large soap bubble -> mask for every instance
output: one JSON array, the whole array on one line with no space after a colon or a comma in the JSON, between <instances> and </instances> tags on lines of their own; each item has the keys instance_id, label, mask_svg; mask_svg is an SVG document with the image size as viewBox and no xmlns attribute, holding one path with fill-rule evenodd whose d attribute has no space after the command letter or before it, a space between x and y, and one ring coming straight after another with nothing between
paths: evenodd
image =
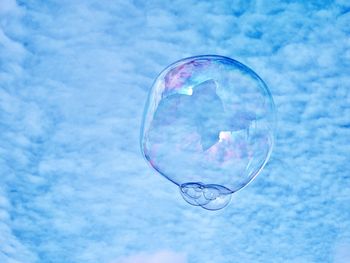
<instances>
[{"instance_id":1,"label":"large soap bubble","mask_svg":"<svg viewBox=\"0 0 350 263\"><path fill-rule=\"evenodd\" d=\"M188 58L175 62L162 71L155 81L151 90L146 104L141 131L141 149L146 159L155 170L180 187L180 191L183 197L188 203L210 210L217 210L226 206L231 198L231 194L242 188L255 178L262 169L268 160L272 149L275 118L275 112L273 100L267 87L258 75L244 65L230 58L212 55L207 55Z\"/></svg>"}]
</instances>

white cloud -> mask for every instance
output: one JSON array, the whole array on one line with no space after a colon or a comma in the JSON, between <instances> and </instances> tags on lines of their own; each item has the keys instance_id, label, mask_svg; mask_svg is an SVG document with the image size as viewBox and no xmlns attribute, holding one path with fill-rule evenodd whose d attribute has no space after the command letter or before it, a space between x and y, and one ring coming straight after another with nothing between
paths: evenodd
<instances>
[{"instance_id":1,"label":"white cloud","mask_svg":"<svg viewBox=\"0 0 350 263\"><path fill-rule=\"evenodd\" d=\"M163 250L165 251L160 251L150 254L143 253L135 255L113 262L116 263L187 263L187 260L185 255L181 253L176 253L171 251Z\"/></svg>"},{"instance_id":2,"label":"white cloud","mask_svg":"<svg viewBox=\"0 0 350 263\"><path fill-rule=\"evenodd\" d=\"M335 250L334 259L333 263L349 263L350 261L350 242L345 242L345 241L338 244L337 245Z\"/></svg>"},{"instance_id":3,"label":"white cloud","mask_svg":"<svg viewBox=\"0 0 350 263\"><path fill-rule=\"evenodd\" d=\"M2 0L0 6L0 14L6 14L6 13L15 11L15 12L19 10L15 0Z\"/></svg>"}]
</instances>

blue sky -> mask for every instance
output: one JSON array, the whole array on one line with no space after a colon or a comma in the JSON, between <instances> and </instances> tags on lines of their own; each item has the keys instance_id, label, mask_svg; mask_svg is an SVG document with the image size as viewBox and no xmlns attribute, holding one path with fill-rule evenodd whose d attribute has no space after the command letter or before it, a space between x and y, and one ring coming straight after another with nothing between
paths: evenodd
<instances>
[{"instance_id":1,"label":"blue sky","mask_svg":"<svg viewBox=\"0 0 350 263\"><path fill-rule=\"evenodd\" d=\"M189 263L276 262L299 263L326 262L343 263L350 262L350 52L350 2L346 0L332 1L136 1L26 1L0 0L0 263L61 262L154 263ZM149 168L139 152L139 132L144 103L153 81L164 67L181 58L201 54L217 54L235 58L255 70L268 85L273 95L278 113L278 131L275 148L270 162L253 183L233 196L231 205L217 213L190 206L183 201L176 187Z\"/></svg>"}]
</instances>

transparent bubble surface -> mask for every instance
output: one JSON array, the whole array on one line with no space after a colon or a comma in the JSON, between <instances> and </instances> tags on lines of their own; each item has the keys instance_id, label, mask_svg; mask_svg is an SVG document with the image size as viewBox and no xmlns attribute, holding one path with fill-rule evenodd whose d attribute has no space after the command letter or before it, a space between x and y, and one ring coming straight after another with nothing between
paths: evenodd
<instances>
[{"instance_id":1,"label":"transparent bubble surface","mask_svg":"<svg viewBox=\"0 0 350 263\"><path fill-rule=\"evenodd\" d=\"M141 149L144 156L151 166L169 180L179 186L181 195L188 203L210 210L217 210L226 206L231 201L231 194L242 188L257 176L268 160L273 146L273 140L275 121L275 110L272 97L267 87L258 75L244 65L230 58L212 55L207 55L188 58L175 62L162 71L155 81L149 95L146 105L141 128Z\"/></svg>"}]
</instances>

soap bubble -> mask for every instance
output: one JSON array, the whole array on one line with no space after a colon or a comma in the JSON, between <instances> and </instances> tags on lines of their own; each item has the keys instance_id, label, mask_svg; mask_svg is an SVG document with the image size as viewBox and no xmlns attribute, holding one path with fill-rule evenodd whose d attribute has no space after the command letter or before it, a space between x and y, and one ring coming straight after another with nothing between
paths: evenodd
<instances>
[{"instance_id":1,"label":"soap bubble","mask_svg":"<svg viewBox=\"0 0 350 263\"><path fill-rule=\"evenodd\" d=\"M188 58L175 62L162 71L155 81L151 90L146 104L141 131L141 149L144 156L151 166L170 181L179 186L181 195L188 203L210 210L217 210L223 208L230 202L231 194L244 187L258 175L268 160L272 149L275 118L275 110L272 97L267 87L258 75L244 65L230 58L213 55L207 55Z\"/></svg>"}]
</instances>

